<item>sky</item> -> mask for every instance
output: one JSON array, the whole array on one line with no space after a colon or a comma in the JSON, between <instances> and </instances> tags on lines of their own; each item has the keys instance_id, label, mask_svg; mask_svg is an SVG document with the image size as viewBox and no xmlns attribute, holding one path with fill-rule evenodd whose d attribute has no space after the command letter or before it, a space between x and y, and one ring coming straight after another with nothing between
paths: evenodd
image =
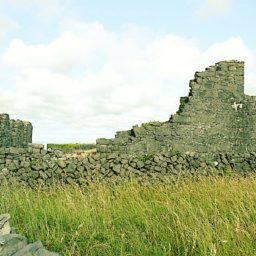
<instances>
[{"instance_id":1,"label":"sky","mask_svg":"<svg viewBox=\"0 0 256 256\"><path fill-rule=\"evenodd\" d=\"M256 22L256 2L252 0L182 0L178 1L164 0L131 0L127 1L107 0L0 0L0 113L8 113L12 119L30 120L34 126L33 143L64 143L79 142L88 143L95 142L96 138L112 138L117 130L129 130L133 125L151 121L165 121L178 110L180 96L188 96L189 88L189 80L193 79L195 71L201 71L219 61L235 59L245 61L245 93L251 95L256 95L256 38L253 27Z\"/></svg>"}]
</instances>

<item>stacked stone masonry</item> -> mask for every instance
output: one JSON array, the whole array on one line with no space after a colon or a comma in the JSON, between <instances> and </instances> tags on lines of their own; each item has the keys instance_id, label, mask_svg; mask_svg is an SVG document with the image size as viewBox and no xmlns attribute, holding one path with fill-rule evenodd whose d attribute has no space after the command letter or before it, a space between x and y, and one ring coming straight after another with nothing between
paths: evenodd
<instances>
[{"instance_id":1,"label":"stacked stone masonry","mask_svg":"<svg viewBox=\"0 0 256 256\"><path fill-rule=\"evenodd\" d=\"M153 155L147 154L121 154L113 153L109 154L103 153L99 153L85 157L68 157L61 151L48 149L44 149L43 145L37 144L29 144L28 148L0 148L0 186L7 183L25 185L27 185L33 188L40 186L66 185L75 184L85 188L90 182L115 183L119 183L124 181L133 180L147 184L163 182L171 182L176 176L191 175L216 175L228 173L241 173L244 175L248 174L256 170L256 153L230 154L223 153L215 154L168 152L160 152Z\"/></svg>"},{"instance_id":2,"label":"stacked stone masonry","mask_svg":"<svg viewBox=\"0 0 256 256\"><path fill-rule=\"evenodd\" d=\"M18 120L10 120L9 115L7 114L0 114L0 147L22 147L27 146L27 144L32 142L32 129L33 131L32 125L30 122Z\"/></svg>"},{"instance_id":3,"label":"stacked stone masonry","mask_svg":"<svg viewBox=\"0 0 256 256\"><path fill-rule=\"evenodd\" d=\"M198 152L204 153L211 152L243 153L256 150L256 97L252 96L248 96L244 94L244 62L234 61L223 61L217 63L213 66L208 67L204 72L196 72L194 79L190 81L190 92L188 97L182 97L180 101L180 106L178 112L171 116L170 120L166 122L157 122L145 123L140 126L135 126L130 130L117 132L114 139L97 139L97 151L102 153L121 152L125 153L138 152L142 152L149 153L163 151Z\"/></svg>"}]
</instances>

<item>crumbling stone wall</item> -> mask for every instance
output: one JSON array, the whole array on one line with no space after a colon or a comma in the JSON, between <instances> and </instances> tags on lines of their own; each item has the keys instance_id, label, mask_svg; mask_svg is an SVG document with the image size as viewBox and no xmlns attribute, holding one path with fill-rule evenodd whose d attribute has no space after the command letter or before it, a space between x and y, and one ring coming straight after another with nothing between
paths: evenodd
<instances>
[{"instance_id":1,"label":"crumbling stone wall","mask_svg":"<svg viewBox=\"0 0 256 256\"><path fill-rule=\"evenodd\" d=\"M209 67L204 71L195 73L194 79L190 81L190 92L188 97L182 97L180 101L180 106L178 112L172 116L167 122L154 122L142 124L141 126L133 126L131 130L125 131L117 132L114 139L97 139L97 152L124 152L122 153L141 152L175 151L186 152L199 152L204 153L209 152L216 153L220 152L239 153L254 151L256 150L256 97L252 96L248 96L244 94L244 62L234 61L223 61Z\"/></svg>"},{"instance_id":2,"label":"crumbling stone wall","mask_svg":"<svg viewBox=\"0 0 256 256\"><path fill-rule=\"evenodd\" d=\"M32 142L32 132L33 128L31 123L26 121L16 120L12 120L10 119L8 114L0 114L0 147L23 147Z\"/></svg>"},{"instance_id":3,"label":"crumbling stone wall","mask_svg":"<svg viewBox=\"0 0 256 256\"><path fill-rule=\"evenodd\" d=\"M97 154L86 157L67 157L59 150L44 149L43 145L33 144L28 144L32 139L32 125L28 122L12 121L7 114L0 115L0 184L6 181L12 183L16 181L33 187L37 185L49 185L57 183L66 184L74 183L82 186L88 182L98 180L105 182L122 181L127 178L132 177L140 181L154 182L154 180L161 181L173 175L182 174L221 172L226 169L236 172L250 172L256 170L256 97L244 95L244 63L236 61L224 61L209 67L204 72L196 72L194 79L190 81L190 92L188 97L182 97L179 109L167 122L153 122L144 124L140 127L134 126L131 130L117 132L115 139L97 139Z\"/></svg>"},{"instance_id":4,"label":"crumbling stone wall","mask_svg":"<svg viewBox=\"0 0 256 256\"><path fill-rule=\"evenodd\" d=\"M221 153L217 154L166 152L161 152L154 154L121 154L113 153L109 154L103 153L98 153L85 157L68 157L58 150L44 149L43 145L37 144L29 144L27 148L0 148L0 186L6 182L12 184L17 183L34 187L47 185L47 186L71 184L75 184L85 188L90 182L117 183L126 181L131 179L140 182L148 184L163 182L168 184L172 182L175 176L192 175L216 175L228 173L240 173L245 174L255 171L256 167L256 153L230 154Z\"/></svg>"}]
</instances>

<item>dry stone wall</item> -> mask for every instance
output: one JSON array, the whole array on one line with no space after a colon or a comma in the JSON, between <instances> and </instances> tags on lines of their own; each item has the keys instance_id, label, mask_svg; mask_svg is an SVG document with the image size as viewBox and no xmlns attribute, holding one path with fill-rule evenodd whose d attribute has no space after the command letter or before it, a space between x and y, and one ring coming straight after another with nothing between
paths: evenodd
<instances>
[{"instance_id":1,"label":"dry stone wall","mask_svg":"<svg viewBox=\"0 0 256 256\"><path fill-rule=\"evenodd\" d=\"M178 112L172 116L167 122L154 122L142 124L141 126L135 126L130 130L117 132L114 139L97 139L97 151L106 153L117 152L129 153L134 152L143 152L147 153L163 151L197 152L204 153L219 153L223 152L230 153L240 153L256 151L256 97L252 96L248 96L244 94L244 62L234 61L223 61L217 63L213 66L208 67L204 72L196 72L194 79L190 81L190 92L188 97L182 97L180 101L180 106Z\"/></svg>"},{"instance_id":2,"label":"dry stone wall","mask_svg":"<svg viewBox=\"0 0 256 256\"><path fill-rule=\"evenodd\" d=\"M31 123L26 121L16 120L12 120L10 119L8 114L0 114L0 147L23 147L27 146L27 144L32 142L32 132L33 128Z\"/></svg>"},{"instance_id":3,"label":"dry stone wall","mask_svg":"<svg viewBox=\"0 0 256 256\"><path fill-rule=\"evenodd\" d=\"M60 151L56 150L44 149L42 144L29 144L28 148L0 148L0 186L6 183L27 185L33 188L46 185L51 186L56 185L75 184L83 187L92 182L113 183L117 183L133 179L139 182L146 183L171 182L175 176L192 175L216 175L228 173L239 173L246 174L256 170L256 153L230 154L221 153L213 155L213 154L184 153L176 152L160 152L153 155L147 154L121 154L113 153L109 154L103 153L99 153L85 157L67 157Z\"/></svg>"}]
</instances>

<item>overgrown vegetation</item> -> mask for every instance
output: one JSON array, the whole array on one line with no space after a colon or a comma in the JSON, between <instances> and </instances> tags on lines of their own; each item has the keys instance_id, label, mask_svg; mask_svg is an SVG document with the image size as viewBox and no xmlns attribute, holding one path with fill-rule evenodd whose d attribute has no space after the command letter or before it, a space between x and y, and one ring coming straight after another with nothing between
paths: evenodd
<instances>
[{"instance_id":1,"label":"overgrown vegetation","mask_svg":"<svg viewBox=\"0 0 256 256\"><path fill-rule=\"evenodd\" d=\"M97 148L96 147L96 145L92 143L90 144L70 143L68 144L47 144L47 148L55 149L63 151L65 153L69 153L85 151L88 150Z\"/></svg>"},{"instance_id":2,"label":"overgrown vegetation","mask_svg":"<svg viewBox=\"0 0 256 256\"><path fill-rule=\"evenodd\" d=\"M92 185L88 188L68 187L52 188L48 190L39 189L35 190L13 187L1 187L0 194L0 213L9 212L12 216L12 226L16 227L18 232L28 237L32 241L40 239L51 250L60 252L64 255L164 255L229 255L256 255L256 175L244 178L232 176L216 177L203 177L196 180L188 179L178 180L171 186L163 185L141 186L135 183L129 183L117 186L103 185Z\"/></svg>"},{"instance_id":3,"label":"overgrown vegetation","mask_svg":"<svg viewBox=\"0 0 256 256\"><path fill-rule=\"evenodd\" d=\"M155 153L147 153L149 154L145 154L140 157L140 160L145 163L146 161L151 160L154 158Z\"/></svg>"}]
</instances>

